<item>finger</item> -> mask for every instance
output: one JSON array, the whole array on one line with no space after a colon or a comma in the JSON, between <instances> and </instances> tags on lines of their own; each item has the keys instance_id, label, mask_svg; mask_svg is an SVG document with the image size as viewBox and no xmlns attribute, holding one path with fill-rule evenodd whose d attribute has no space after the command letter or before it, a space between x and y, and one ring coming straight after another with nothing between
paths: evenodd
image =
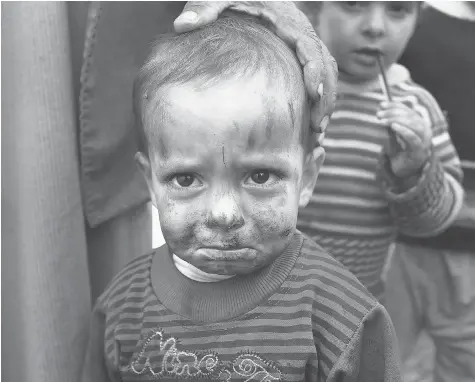
<instances>
[{"instance_id":1,"label":"finger","mask_svg":"<svg viewBox=\"0 0 475 382\"><path fill-rule=\"evenodd\" d=\"M382 124L389 126L393 124L397 124L403 126L414 133L423 142L431 139L431 130L424 125L420 120L412 115L393 115L386 118L383 118L380 120Z\"/></svg>"},{"instance_id":2,"label":"finger","mask_svg":"<svg viewBox=\"0 0 475 382\"><path fill-rule=\"evenodd\" d=\"M221 13L230 6L232 2L228 1L190 1L186 3L181 14L174 20L174 28L177 33L181 33L193 30L216 20Z\"/></svg>"},{"instance_id":3,"label":"finger","mask_svg":"<svg viewBox=\"0 0 475 382\"><path fill-rule=\"evenodd\" d=\"M263 8L260 18L267 20L274 32L294 50L300 63L303 68L304 74L304 80L307 92L311 99L318 100L322 97L322 92L318 93L319 85L324 82L326 75L326 69L321 41L317 36L312 25L304 13L292 2L270 2L267 9Z\"/></svg>"},{"instance_id":4,"label":"finger","mask_svg":"<svg viewBox=\"0 0 475 382\"><path fill-rule=\"evenodd\" d=\"M305 88L312 102L311 113L311 127L318 133L323 132L334 108L336 99L337 81L338 72L336 62L327 49L320 41L307 17L291 2L271 2L268 8L258 7L250 8L246 5L233 4L230 9L242 11L257 16L262 20L267 21L269 27L296 52L299 61L303 69Z\"/></svg>"},{"instance_id":5,"label":"finger","mask_svg":"<svg viewBox=\"0 0 475 382\"><path fill-rule=\"evenodd\" d=\"M405 143L403 146L401 143L398 139L396 134L391 130L391 135L390 133L389 138L386 147L385 146L386 153L389 157L393 157L399 153L405 146Z\"/></svg>"},{"instance_id":6,"label":"finger","mask_svg":"<svg viewBox=\"0 0 475 382\"><path fill-rule=\"evenodd\" d=\"M414 110L409 106L402 102L394 101L384 101L380 103L381 110L382 109L388 109L397 108L407 110L411 112L414 112Z\"/></svg>"},{"instance_id":7,"label":"finger","mask_svg":"<svg viewBox=\"0 0 475 382\"><path fill-rule=\"evenodd\" d=\"M327 67L326 73L325 84L324 89L327 89L329 96L329 103L327 109L333 112L335 105L337 97L338 79L338 67L336 59L332 56L326 46L323 43L322 45L324 56L324 62Z\"/></svg>"},{"instance_id":8,"label":"finger","mask_svg":"<svg viewBox=\"0 0 475 382\"><path fill-rule=\"evenodd\" d=\"M245 13L257 17L262 21L266 22L266 26L274 31L274 33L291 47L295 52L300 63L303 68L304 77L304 81L308 95L313 100L319 100L323 95L324 90L322 86L326 75L326 66L333 67L324 61L322 45L315 32L311 24L303 12L298 9L293 2L281 2L277 1L269 4L258 2L236 2L230 5L229 9Z\"/></svg>"},{"instance_id":9,"label":"finger","mask_svg":"<svg viewBox=\"0 0 475 382\"><path fill-rule=\"evenodd\" d=\"M320 110L320 106L318 102L314 102L311 106L311 112L310 116L311 118L310 122L310 127L314 132L318 134L324 134L327 127L329 123L330 117L329 115L323 115ZM323 139L323 135L322 135L322 139Z\"/></svg>"},{"instance_id":10,"label":"finger","mask_svg":"<svg viewBox=\"0 0 475 382\"><path fill-rule=\"evenodd\" d=\"M331 115L334 109L337 95L337 89L338 71L336 62L329 52L325 45L320 42L317 44L312 40L301 39L297 46L297 51L300 52L300 62L303 63L304 81L307 92L312 102L311 127L317 132L323 132L326 126L323 126L320 121L326 121Z\"/></svg>"},{"instance_id":11,"label":"finger","mask_svg":"<svg viewBox=\"0 0 475 382\"><path fill-rule=\"evenodd\" d=\"M318 104L319 110L320 115L330 117L332 114L335 106L337 95L338 67L335 60L330 54L327 48L322 43L322 48L324 64L326 68L325 72L325 76L323 86L323 94L321 100ZM313 126L317 126L316 124Z\"/></svg>"},{"instance_id":12,"label":"finger","mask_svg":"<svg viewBox=\"0 0 475 382\"><path fill-rule=\"evenodd\" d=\"M404 118L408 120L414 118L414 112L411 110L403 107L399 107L399 105L396 105L390 108L378 110L376 116L381 119L400 118Z\"/></svg>"},{"instance_id":13,"label":"finger","mask_svg":"<svg viewBox=\"0 0 475 382\"><path fill-rule=\"evenodd\" d=\"M395 123L391 123L390 127L393 132L397 135L397 138L402 140L408 146L413 149L418 148L423 148L423 142L419 136L411 129L406 126L400 124L396 122Z\"/></svg>"}]
</instances>

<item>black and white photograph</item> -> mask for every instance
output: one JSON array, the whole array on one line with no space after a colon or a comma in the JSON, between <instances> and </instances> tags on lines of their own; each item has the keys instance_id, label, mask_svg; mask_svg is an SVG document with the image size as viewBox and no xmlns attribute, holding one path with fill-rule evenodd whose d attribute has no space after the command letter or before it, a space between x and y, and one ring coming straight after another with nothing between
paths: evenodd
<instances>
[{"instance_id":1,"label":"black and white photograph","mask_svg":"<svg viewBox=\"0 0 475 382\"><path fill-rule=\"evenodd\" d=\"M1 1L1 289L1 380L8 382L194 382L475 382L475 117L475 1Z\"/></svg>"}]
</instances>

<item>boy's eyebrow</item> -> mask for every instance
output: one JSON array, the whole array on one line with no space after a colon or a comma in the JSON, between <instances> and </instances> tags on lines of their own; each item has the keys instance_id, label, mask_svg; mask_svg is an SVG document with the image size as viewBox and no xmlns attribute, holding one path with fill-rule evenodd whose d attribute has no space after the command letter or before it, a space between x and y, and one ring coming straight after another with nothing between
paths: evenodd
<instances>
[{"instance_id":1,"label":"boy's eyebrow","mask_svg":"<svg viewBox=\"0 0 475 382\"><path fill-rule=\"evenodd\" d=\"M293 165L287 153L263 153L261 150L257 152L246 154L246 155L232 161L239 166L251 168L265 167L276 168L285 168ZM157 163L159 168L165 168L174 169L177 171L197 171L204 167L208 167L209 163L205 164L202 159L196 158L179 157L179 158L168 159L162 158L158 158Z\"/></svg>"},{"instance_id":2,"label":"boy's eyebrow","mask_svg":"<svg viewBox=\"0 0 475 382\"><path fill-rule=\"evenodd\" d=\"M166 158L162 157L157 157L157 163L159 168L166 168L180 170L185 170L189 171L196 170L203 166L203 162L201 159L180 157L176 158L170 158L170 156Z\"/></svg>"},{"instance_id":3,"label":"boy's eyebrow","mask_svg":"<svg viewBox=\"0 0 475 382\"><path fill-rule=\"evenodd\" d=\"M261 167L280 168L285 168L291 166L293 162L290 160L288 155L283 153L281 154L264 154L260 152L259 153L251 154L244 156L239 160L239 164L246 167L256 167L263 166Z\"/></svg>"}]
</instances>

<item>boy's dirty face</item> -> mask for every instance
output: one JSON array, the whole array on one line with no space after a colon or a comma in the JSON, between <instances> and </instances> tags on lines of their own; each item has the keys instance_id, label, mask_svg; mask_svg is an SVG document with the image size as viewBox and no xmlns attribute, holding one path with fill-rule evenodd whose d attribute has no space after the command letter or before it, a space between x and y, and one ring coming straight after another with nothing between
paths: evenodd
<instances>
[{"instance_id":1,"label":"boy's dirty face","mask_svg":"<svg viewBox=\"0 0 475 382\"><path fill-rule=\"evenodd\" d=\"M416 2L323 2L316 22L319 35L337 61L342 77L347 80L360 81L375 79L379 73L377 62L377 55L381 54L386 67L397 61L402 53L414 30L419 10Z\"/></svg>"},{"instance_id":2,"label":"boy's dirty face","mask_svg":"<svg viewBox=\"0 0 475 382\"><path fill-rule=\"evenodd\" d=\"M145 124L150 128L159 130L159 136L151 139L149 159L139 153L137 159L147 179L154 204L158 209L163 235L172 252L181 258L208 273L223 274L242 274L249 273L269 263L282 253L295 231L298 207L307 203L316 180L318 158L306 166L304 152L299 140L302 112L292 112L286 98L265 90L267 80L258 75L249 80L228 82L203 90L195 90L192 84L173 86L163 93L161 110L151 109L145 117ZM158 127L154 115L161 114L162 121Z\"/></svg>"}]
</instances>

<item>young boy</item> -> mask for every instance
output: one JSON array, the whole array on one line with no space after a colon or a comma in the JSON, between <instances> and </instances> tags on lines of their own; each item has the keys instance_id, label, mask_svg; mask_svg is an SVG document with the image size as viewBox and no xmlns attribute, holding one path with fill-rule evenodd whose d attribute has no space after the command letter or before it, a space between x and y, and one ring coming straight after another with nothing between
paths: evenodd
<instances>
[{"instance_id":1,"label":"young boy","mask_svg":"<svg viewBox=\"0 0 475 382\"><path fill-rule=\"evenodd\" d=\"M420 2L302 2L301 7L310 19L320 37L337 61L339 68L338 98L325 138L326 159L309 205L300 211L298 228L310 236L350 269L367 288L379 299L384 297L383 273L389 249L398 233L420 237L434 235L448 227L455 218L463 201L460 163L449 136L446 120L436 101L428 92L413 82L407 69L395 63L403 51L416 26ZM392 101L388 101L381 84L377 57L381 55Z\"/></svg>"},{"instance_id":2,"label":"young boy","mask_svg":"<svg viewBox=\"0 0 475 382\"><path fill-rule=\"evenodd\" d=\"M159 39L136 80L134 95L138 129L142 132L143 147L136 157L148 183L153 203L157 208L166 245L130 263L115 279L99 299L93 313L90 338L82 381L194 380L259 381L401 381L393 328L385 310L344 267L296 229L298 207L306 204L310 198L324 154L323 148L315 146L315 135L310 132L310 114L300 66L290 49L271 32L251 20L225 18L196 31L177 36L164 36Z\"/></svg>"}]
</instances>

